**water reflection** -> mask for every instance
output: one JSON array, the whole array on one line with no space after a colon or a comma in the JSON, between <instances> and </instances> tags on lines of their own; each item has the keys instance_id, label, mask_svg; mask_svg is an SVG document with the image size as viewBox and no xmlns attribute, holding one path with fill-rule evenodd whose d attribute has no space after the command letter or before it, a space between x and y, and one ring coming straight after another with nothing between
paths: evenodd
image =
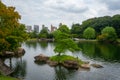
<instances>
[{"instance_id":1,"label":"water reflection","mask_svg":"<svg viewBox=\"0 0 120 80\"><path fill-rule=\"evenodd\" d=\"M45 50L47 48L48 44L48 42L44 41L38 43L41 47L41 48Z\"/></svg>"},{"instance_id":2,"label":"water reflection","mask_svg":"<svg viewBox=\"0 0 120 80\"><path fill-rule=\"evenodd\" d=\"M35 49L37 48L37 42L35 41L26 41L25 43L27 47L31 48L31 47Z\"/></svg>"},{"instance_id":3,"label":"water reflection","mask_svg":"<svg viewBox=\"0 0 120 80\"><path fill-rule=\"evenodd\" d=\"M108 44L102 44L95 42L97 43L93 42L79 42L79 45L82 49L83 54L90 57L90 58L97 59L101 58L102 59L109 61L120 61L120 53L119 55L120 50L120 46L116 45Z\"/></svg>"},{"instance_id":4,"label":"water reflection","mask_svg":"<svg viewBox=\"0 0 120 80\"><path fill-rule=\"evenodd\" d=\"M26 54L21 57L17 58L13 58L5 59L5 61L12 69L13 67L15 71L12 75L12 76L20 78L23 78L23 80L120 80L120 63L118 63L118 61L120 62L120 53L119 55L120 50L120 46L116 45L108 44L101 44L93 42L82 42L78 43L79 47L83 48L82 49L82 52L76 52L76 54L70 54L72 55L77 57L77 56L82 59L83 58L84 60L84 58L89 61L89 60L94 59L93 62L97 60L99 62L105 67L101 69L90 68L92 69L89 71L82 72L81 70L79 71L68 70L65 68L61 66L54 67L50 67L50 66L44 63L38 63L34 62L34 57L39 54L42 53L49 56L55 55L54 54L53 50L55 46L55 43L46 43L33 41L31 42L26 42L21 46L25 49L26 53ZM68 54L69 54L69 52L65 52ZM102 60L103 60L103 62L99 61ZM116 60L117 62L113 62ZM112 63L110 62L113 61Z\"/></svg>"},{"instance_id":5,"label":"water reflection","mask_svg":"<svg viewBox=\"0 0 120 80\"><path fill-rule=\"evenodd\" d=\"M22 58L18 58L20 59L16 59L18 60L16 61L13 69L14 69L14 71L11 75L11 76L19 78L25 78L26 74L26 68L27 68L26 64L27 64L25 60L22 60Z\"/></svg>"}]
</instances>

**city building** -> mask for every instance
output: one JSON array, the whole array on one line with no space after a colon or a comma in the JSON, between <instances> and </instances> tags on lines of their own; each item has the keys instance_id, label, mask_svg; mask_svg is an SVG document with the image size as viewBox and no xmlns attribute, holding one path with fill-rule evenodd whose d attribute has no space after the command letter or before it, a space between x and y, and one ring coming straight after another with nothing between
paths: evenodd
<instances>
[{"instance_id":1,"label":"city building","mask_svg":"<svg viewBox=\"0 0 120 80\"><path fill-rule=\"evenodd\" d=\"M39 25L34 25L34 31L37 33L39 33Z\"/></svg>"},{"instance_id":2,"label":"city building","mask_svg":"<svg viewBox=\"0 0 120 80\"><path fill-rule=\"evenodd\" d=\"M51 26L51 32L52 32L58 29L56 28L58 27L56 27L52 25Z\"/></svg>"},{"instance_id":3,"label":"city building","mask_svg":"<svg viewBox=\"0 0 120 80\"><path fill-rule=\"evenodd\" d=\"M28 33L32 32L32 26L26 26L26 32L28 32Z\"/></svg>"}]
</instances>

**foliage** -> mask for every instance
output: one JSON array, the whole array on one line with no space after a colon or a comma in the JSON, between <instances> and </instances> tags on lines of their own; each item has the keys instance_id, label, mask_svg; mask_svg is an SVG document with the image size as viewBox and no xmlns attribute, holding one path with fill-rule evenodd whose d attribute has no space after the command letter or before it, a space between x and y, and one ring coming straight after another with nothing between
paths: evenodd
<instances>
[{"instance_id":1,"label":"foliage","mask_svg":"<svg viewBox=\"0 0 120 80\"><path fill-rule=\"evenodd\" d=\"M36 32L34 31L32 32L30 32L29 35L30 38L37 38L38 36Z\"/></svg>"},{"instance_id":2,"label":"foliage","mask_svg":"<svg viewBox=\"0 0 120 80\"><path fill-rule=\"evenodd\" d=\"M73 37L81 37L82 32L82 28L80 24L76 23L78 24L72 24L71 33L72 35L73 33Z\"/></svg>"},{"instance_id":3,"label":"foliage","mask_svg":"<svg viewBox=\"0 0 120 80\"><path fill-rule=\"evenodd\" d=\"M83 31L83 36L87 39L94 39L95 37L95 32L94 28L90 27L86 28L88 29L85 29L84 33Z\"/></svg>"},{"instance_id":4,"label":"foliage","mask_svg":"<svg viewBox=\"0 0 120 80\"><path fill-rule=\"evenodd\" d=\"M0 80L19 80L19 79L6 76L4 76L0 75Z\"/></svg>"},{"instance_id":5,"label":"foliage","mask_svg":"<svg viewBox=\"0 0 120 80\"><path fill-rule=\"evenodd\" d=\"M15 7L8 7L5 5L0 1L0 44L1 42L0 46L1 50L0 48L0 52L6 50L13 50L18 47L19 44L20 46L20 42L24 42L22 41L26 40L27 36L28 36L25 31L25 25L19 23L19 19L21 19L21 17L17 11L15 11Z\"/></svg>"},{"instance_id":6,"label":"foliage","mask_svg":"<svg viewBox=\"0 0 120 80\"><path fill-rule=\"evenodd\" d=\"M58 40L70 38L70 35L66 33L62 32L59 30L56 31L55 32L54 30L53 35L55 39L55 41L60 41Z\"/></svg>"},{"instance_id":7,"label":"foliage","mask_svg":"<svg viewBox=\"0 0 120 80\"><path fill-rule=\"evenodd\" d=\"M120 22L119 24L120 20L120 14L118 14L113 16L109 16L97 17L88 19L84 21L83 21L81 25L80 24L78 28L77 26L78 31L80 31L80 33L77 33L76 27L74 28L73 26L71 30L72 31L72 35L73 33L78 35L82 35L83 31L87 28L91 26L91 27L95 29L97 37L99 35L100 35L102 29L106 27L106 26L110 26L114 27L114 28L116 31L118 37L120 37Z\"/></svg>"},{"instance_id":8,"label":"foliage","mask_svg":"<svg viewBox=\"0 0 120 80\"><path fill-rule=\"evenodd\" d=\"M118 15L114 15L112 18L112 25L115 29L118 37L120 37L120 14L116 14Z\"/></svg>"},{"instance_id":9,"label":"foliage","mask_svg":"<svg viewBox=\"0 0 120 80\"><path fill-rule=\"evenodd\" d=\"M83 63L80 59L67 55L62 55L60 56L54 56L50 57L51 62L52 61L56 61L62 63L67 60L71 60L78 61L80 65L81 64Z\"/></svg>"},{"instance_id":10,"label":"foliage","mask_svg":"<svg viewBox=\"0 0 120 80\"><path fill-rule=\"evenodd\" d=\"M47 29L43 28L40 32L38 36L40 38L47 38L48 34L48 33Z\"/></svg>"},{"instance_id":11,"label":"foliage","mask_svg":"<svg viewBox=\"0 0 120 80\"><path fill-rule=\"evenodd\" d=\"M76 43L71 39L69 34L62 32L59 30L58 30L53 33L53 34L55 38L56 44L56 46L54 50L57 54L58 52L58 55L61 55L61 53L64 53L68 50L72 52L77 51L75 50L80 50Z\"/></svg>"},{"instance_id":12,"label":"foliage","mask_svg":"<svg viewBox=\"0 0 120 80\"><path fill-rule=\"evenodd\" d=\"M99 37L98 35L98 39L99 41L112 42L116 42L117 41L117 37L115 29L112 27L106 26L108 27L106 27L100 32L102 33Z\"/></svg>"},{"instance_id":13,"label":"foliage","mask_svg":"<svg viewBox=\"0 0 120 80\"><path fill-rule=\"evenodd\" d=\"M67 25L62 25L57 29L60 30L62 32L69 34L70 32L69 27L68 29Z\"/></svg>"},{"instance_id":14,"label":"foliage","mask_svg":"<svg viewBox=\"0 0 120 80\"><path fill-rule=\"evenodd\" d=\"M54 50L54 51L60 53L58 54L63 53L64 53L68 50L72 52L77 51L79 51L80 50L74 41L68 38L69 39L63 39L58 42Z\"/></svg>"}]
</instances>

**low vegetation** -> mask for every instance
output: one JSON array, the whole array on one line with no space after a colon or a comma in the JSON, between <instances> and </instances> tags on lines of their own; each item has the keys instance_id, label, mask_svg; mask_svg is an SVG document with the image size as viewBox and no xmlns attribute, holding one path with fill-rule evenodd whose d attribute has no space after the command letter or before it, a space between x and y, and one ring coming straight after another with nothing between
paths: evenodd
<instances>
[{"instance_id":1,"label":"low vegetation","mask_svg":"<svg viewBox=\"0 0 120 80\"><path fill-rule=\"evenodd\" d=\"M63 55L59 56L55 55L57 56L53 56L49 59L52 61L56 61L62 63L63 63L63 62L68 60L77 61L79 64L80 65L84 62L79 59L72 56L67 55Z\"/></svg>"},{"instance_id":2,"label":"low vegetation","mask_svg":"<svg viewBox=\"0 0 120 80\"><path fill-rule=\"evenodd\" d=\"M0 75L0 80L18 80L20 79L14 78L7 76Z\"/></svg>"}]
</instances>

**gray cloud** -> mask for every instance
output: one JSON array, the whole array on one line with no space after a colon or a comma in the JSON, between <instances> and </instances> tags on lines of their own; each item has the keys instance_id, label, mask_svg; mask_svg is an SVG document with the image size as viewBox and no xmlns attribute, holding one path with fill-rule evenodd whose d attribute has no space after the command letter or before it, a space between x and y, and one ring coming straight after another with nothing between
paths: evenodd
<instances>
[{"instance_id":1,"label":"gray cloud","mask_svg":"<svg viewBox=\"0 0 120 80\"><path fill-rule=\"evenodd\" d=\"M120 0L100 0L101 3L105 3L107 5L108 9L113 10L120 10Z\"/></svg>"},{"instance_id":2,"label":"gray cloud","mask_svg":"<svg viewBox=\"0 0 120 80\"><path fill-rule=\"evenodd\" d=\"M58 26L60 22L64 23L65 24L70 25L74 22L75 23L82 23L82 21L87 19L89 18L103 16L108 15L112 15L120 13L120 4L119 6L120 1L118 0L66 0L68 1L62 0L2 0L5 4L11 6L15 6L17 11L19 12L22 17L22 20L21 18L20 22L28 25L32 25L36 24L40 25L44 24L48 26L50 26L52 24L56 26Z\"/></svg>"}]
</instances>

